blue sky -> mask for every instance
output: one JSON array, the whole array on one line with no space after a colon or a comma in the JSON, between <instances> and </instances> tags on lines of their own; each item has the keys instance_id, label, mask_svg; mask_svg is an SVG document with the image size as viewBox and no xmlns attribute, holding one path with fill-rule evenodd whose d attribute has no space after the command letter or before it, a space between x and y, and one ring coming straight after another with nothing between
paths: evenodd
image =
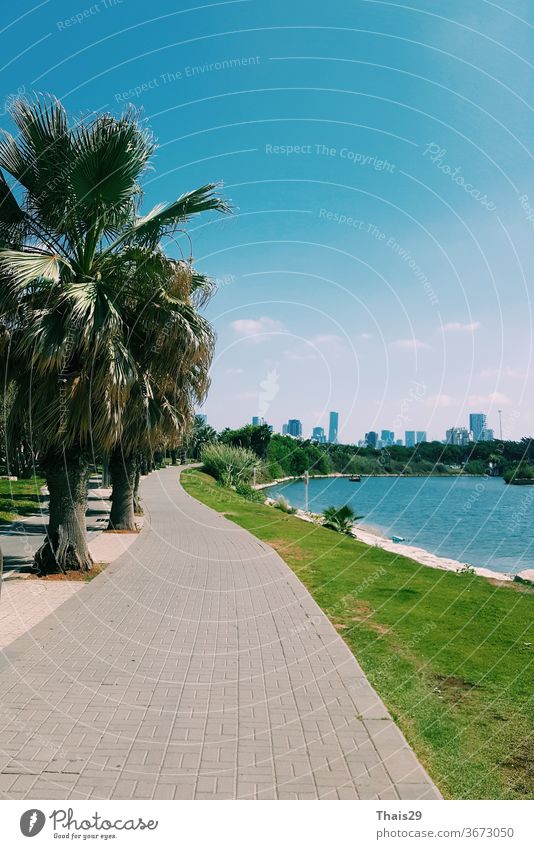
<instances>
[{"instance_id":1,"label":"blue sky","mask_svg":"<svg viewBox=\"0 0 534 849\"><path fill-rule=\"evenodd\" d=\"M501 408L505 439L532 433L532 246L534 239L534 170L532 160L532 12L527 1L445 0L390 3L361 0L320 3L247 0L210 4L100 0L96 3L51 1L35 5L23 2L3 16L0 108L15 92L53 92L76 114L104 108L119 112L128 101L142 109L161 146L146 181L146 209L205 182L222 180L236 211L232 219L195 221L190 229L197 265L219 280L219 291L207 310L219 333L211 390L204 410L215 427L237 426L260 412L278 428L288 418L301 417L306 434L317 424L327 425L328 410L340 410L340 439L355 441L369 429L426 429L430 437L443 438L446 427L467 424L469 411L485 411L496 430Z\"/></svg>"}]
</instances>

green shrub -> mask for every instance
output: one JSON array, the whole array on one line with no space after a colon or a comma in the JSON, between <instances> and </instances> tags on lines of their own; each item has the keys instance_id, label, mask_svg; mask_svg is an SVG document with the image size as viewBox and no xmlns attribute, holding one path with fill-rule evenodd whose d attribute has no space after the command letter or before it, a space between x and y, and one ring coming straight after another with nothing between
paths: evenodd
<instances>
[{"instance_id":1,"label":"green shrub","mask_svg":"<svg viewBox=\"0 0 534 849\"><path fill-rule=\"evenodd\" d=\"M298 510L290 504L284 496L278 495L273 505L275 509L277 509L287 514L295 514Z\"/></svg>"},{"instance_id":2,"label":"green shrub","mask_svg":"<svg viewBox=\"0 0 534 849\"><path fill-rule=\"evenodd\" d=\"M261 490L257 490L255 489L247 483L238 483L235 487L236 493L250 501L254 502L263 503L265 500L265 496Z\"/></svg>"},{"instance_id":3,"label":"green shrub","mask_svg":"<svg viewBox=\"0 0 534 849\"><path fill-rule=\"evenodd\" d=\"M505 470L503 476L505 483L512 483L517 480L530 480L534 479L534 466L530 465L522 460L517 466L512 466Z\"/></svg>"},{"instance_id":4,"label":"green shrub","mask_svg":"<svg viewBox=\"0 0 534 849\"><path fill-rule=\"evenodd\" d=\"M207 445L203 450L201 457L205 471L226 487L236 487L240 484L249 484L253 476L255 470L259 465L259 459L256 454L248 449L219 443Z\"/></svg>"}]
</instances>

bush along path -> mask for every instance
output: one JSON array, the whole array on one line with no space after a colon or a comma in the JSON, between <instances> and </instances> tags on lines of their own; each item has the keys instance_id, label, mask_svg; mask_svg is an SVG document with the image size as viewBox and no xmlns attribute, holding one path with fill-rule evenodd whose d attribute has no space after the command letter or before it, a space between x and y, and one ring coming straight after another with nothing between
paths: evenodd
<instances>
[{"instance_id":1,"label":"bush along path","mask_svg":"<svg viewBox=\"0 0 534 849\"><path fill-rule=\"evenodd\" d=\"M45 620L8 647L0 664L0 695L5 715L0 732L0 786L5 798L153 798L406 799L439 798L438 792L347 647L300 581L272 548L183 492L175 466L156 472L141 483L148 521L130 550L55 612L53 621Z\"/></svg>"}]
</instances>

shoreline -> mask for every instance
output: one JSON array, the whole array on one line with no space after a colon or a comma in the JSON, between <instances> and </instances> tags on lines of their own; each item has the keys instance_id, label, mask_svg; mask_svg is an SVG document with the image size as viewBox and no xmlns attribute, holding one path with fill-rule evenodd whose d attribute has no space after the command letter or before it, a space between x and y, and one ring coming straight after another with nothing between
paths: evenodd
<instances>
[{"instance_id":1,"label":"shoreline","mask_svg":"<svg viewBox=\"0 0 534 849\"><path fill-rule=\"evenodd\" d=\"M405 479L422 478L457 479L455 478L485 478L489 476L483 474L463 473L422 473L408 474L390 473L372 474L358 473L362 479L366 478L401 478ZM277 479L266 483L254 484L252 488L259 491L285 483L295 482L303 480L303 475L289 476ZM330 474L310 475L309 480L346 478L350 479L353 473L328 473ZM502 479L502 476L491 476L493 477Z\"/></svg>"},{"instance_id":2,"label":"shoreline","mask_svg":"<svg viewBox=\"0 0 534 849\"><path fill-rule=\"evenodd\" d=\"M463 571L467 564L461 561L433 554L425 549L405 543L397 543L369 527L353 525L351 533L355 539L371 547L377 547L412 560L427 567L457 573ZM483 578L504 583L513 583L516 578L529 582L534 583L534 569L526 569L516 573L499 572L485 567L478 567L468 564L475 574ZM302 520L318 524L315 517L317 514L307 513L298 507L293 515ZM271 506L275 503L273 499L267 497L265 502Z\"/></svg>"}]
</instances>

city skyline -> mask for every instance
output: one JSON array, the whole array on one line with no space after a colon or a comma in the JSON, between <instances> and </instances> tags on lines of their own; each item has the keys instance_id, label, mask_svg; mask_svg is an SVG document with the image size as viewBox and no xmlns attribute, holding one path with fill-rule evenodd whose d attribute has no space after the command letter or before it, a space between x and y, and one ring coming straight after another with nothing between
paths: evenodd
<instances>
[{"instance_id":1,"label":"city skyline","mask_svg":"<svg viewBox=\"0 0 534 849\"><path fill-rule=\"evenodd\" d=\"M428 439L426 430L404 430L404 438L394 431L387 429L382 429L378 431L371 430L353 439L347 439L344 443L377 448L388 447L394 445L403 445L407 447L414 447L418 444L429 441L438 441L446 444L465 445L473 442L494 440L494 428L487 428L487 415L482 412L468 414L469 428L460 425L447 428L444 437ZM291 418L282 424L279 433L301 439L308 439L323 444L327 443L334 444L342 440L338 440L339 411L330 411L328 418L329 425L328 436L324 427L320 425L314 425L308 434L300 418ZM272 432L276 431L274 426L263 418L253 415L250 420L251 425L268 425ZM206 415L197 415L206 424Z\"/></svg>"}]
</instances>

